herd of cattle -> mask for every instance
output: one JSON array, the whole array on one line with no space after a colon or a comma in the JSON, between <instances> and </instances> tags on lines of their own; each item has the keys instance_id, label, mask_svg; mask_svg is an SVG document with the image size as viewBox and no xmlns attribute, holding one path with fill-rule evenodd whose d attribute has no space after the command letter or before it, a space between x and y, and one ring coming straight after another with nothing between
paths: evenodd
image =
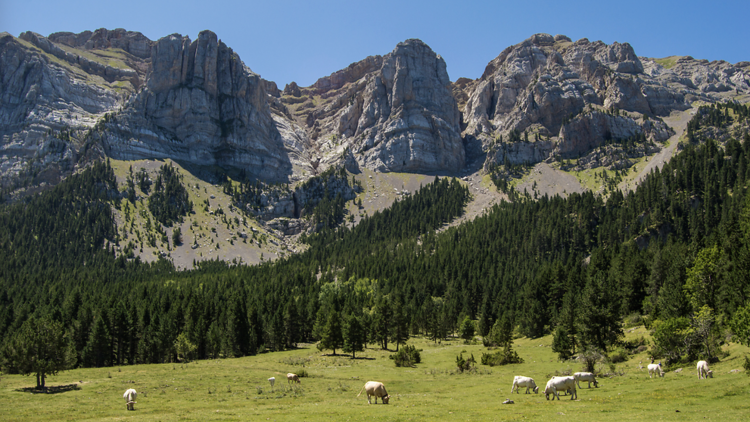
<instances>
[{"instance_id":1,"label":"herd of cattle","mask_svg":"<svg viewBox=\"0 0 750 422\"><path fill-rule=\"evenodd\" d=\"M598 383L594 374L589 372L577 372L570 376L554 376L547 382L544 392L547 401L552 394L552 401L556 398L560 401L559 392L570 392L571 400L577 399L576 385L580 390L580 382L587 382L590 389L592 382L597 389ZM371 404L371 397L375 397L375 404L380 397L383 404L388 404L390 396L387 392L383 383L375 381L368 381L362 388L356 397L360 397L362 391L366 391L368 404ZM539 389L533 378L522 376L514 376L511 392L520 393L520 388L525 388L528 395L530 389L537 394ZM713 378L713 374L706 361L698 361L697 370L699 379L706 378ZM133 410L137 394L135 389L131 389L125 391L123 396L126 400L127 410ZM656 364L648 364L648 370L650 379L654 375L665 376L660 363ZM289 372L286 377L289 384L295 383L301 384L299 376ZM268 379L273 389L275 381L275 376Z\"/></svg>"}]
</instances>

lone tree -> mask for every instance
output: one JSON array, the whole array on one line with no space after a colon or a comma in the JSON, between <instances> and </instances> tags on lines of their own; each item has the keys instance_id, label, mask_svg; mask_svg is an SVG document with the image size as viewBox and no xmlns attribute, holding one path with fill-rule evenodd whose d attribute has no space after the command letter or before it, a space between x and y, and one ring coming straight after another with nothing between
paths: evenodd
<instances>
[{"instance_id":1,"label":"lone tree","mask_svg":"<svg viewBox=\"0 0 750 422\"><path fill-rule=\"evenodd\" d=\"M48 375L55 375L59 372L70 368L74 360L74 353L71 345L65 333L62 322L52 321L49 317L36 318L32 317L25 322L19 330L6 344L2 351L3 368L10 373L19 373L25 375L35 374L37 381L37 389L45 389L45 380Z\"/></svg>"}]
</instances>

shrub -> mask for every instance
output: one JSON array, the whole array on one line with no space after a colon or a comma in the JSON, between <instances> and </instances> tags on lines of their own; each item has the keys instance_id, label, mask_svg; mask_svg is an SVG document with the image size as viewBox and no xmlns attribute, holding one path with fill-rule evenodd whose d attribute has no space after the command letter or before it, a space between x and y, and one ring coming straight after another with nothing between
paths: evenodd
<instances>
[{"instance_id":1,"label":"shrub","mask_svg":"<svg viewBox=\"0 0 750 422\"><path fill-rule=\"evenodd\" d=\"M394 354L390 355L389 358L392 359L397 367L413 367L417 364L421 362L421 357L420 353L423 349L417 349L412 345L406 345L401 348Z\"/></svg>"},{"instance_id":2,"label":"shrub","mask_svg":"<svg viewBox=\"0 0 750 422\"><path fill-rule=\"evenodd\" d=\"M628 360L629 356L629 354L627 350L620 348L618 348L609 353L609 359L610 363L614 364L624 362Z\"/></svg>"},{"instance_id":3,"label":"shrub","mask_svg":"<svg viewBox=\"0 0 750 422\"><path fill-rule=\"evenodd\" d=\"M491 354L487 353L483 353L481 358L481 362L483 365L496 366L518 363L523 363L523 359L513 350L509 347L507 347L503 350Z\"/></svg>"},{"instance_id":4,"label":"shrub","mask_svg":"<svg viewBox=\"0 0 750 422\"><path fill-rule=\"evenodd\" d=\"M460 372L469 371L473 369L476 364L476 361L472 353L470 358L466 359L463 358L463 353L460 353L456 358L456 362L457 368Z\"/></svg>"},{"instance_id":5,"label":"shrub","mask_svg":"<svg viewBox=\"0 0 750 422\"><path fill-rule=\"evenodd\" d=\"M308 377L309 376L306 370L304 369L302 369L297 372L296 371L296 375L300 378Z\"/></svg>"},{"instance_id":6,"label":"shrub","mask_svg":"<svg viewBox=\"0 0 750 422\"><path fill-rule=\"evenodd\" d=\"M745 369L747 375L750 376L750 359L746 354L745 359L745 360L743 364L743 368Z\"/></svg>"}]
</instances>

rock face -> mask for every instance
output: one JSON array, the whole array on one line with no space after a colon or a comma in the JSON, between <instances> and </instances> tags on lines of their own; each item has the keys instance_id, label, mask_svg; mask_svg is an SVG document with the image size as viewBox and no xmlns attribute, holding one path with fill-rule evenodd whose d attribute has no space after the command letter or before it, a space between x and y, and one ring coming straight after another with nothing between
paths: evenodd
<instances>
[{"instance_id":1,"label":"rock face","mask_svg":"<svg viewBox=\"0 0 750 422\"><path fill-rule=\"evenodd\" d=\"M39 183L55 183L72 171L78 162L84 135L93 127L103 114L114 110L123 105L127 95L136 91L144 74L141 70L143 63L139 58L123 53L105 57L96 50L86 54L77 50L65 50L39 34L25 32L18 39L6 33L0 34L0 183L3 188L11 188L20 182Z\"/></svg>"},{"instance_id":2,"label":"rock face","mask_svg":"<svg viewBox=\"0 0 750 422\"><path fill-rule=\"evenodd\" d=\"M584 161L621 167L623 161L588 155L610 139L623 139L638 135L658 144L672 133L658 117L689 108L693 101L715 102L750 94L750 63L709 62L682 56L663 59L639 58L629 44L575 41L561 35L538 34L505 50L488 64L481 79L450 82L444 60L420 40L406 40L385 56L369 56L304 88L290 82L282 89L251 71L212 31L201 32L195 40L175 34L153 41L135 31L101 29L79 33L59 32L46 37L28 31L17 37L0 33L0 181L6 190L23 183L55 182L74 170L85 154L104 154L119 159L170 158L188 163L232 169L268 182L303 181L341 164L354 173L368 168L375 171L455 174L484 160L486 169L495 163L534 163L555 158L589 157ZM299 204L292 198L273 204L269 217L299 216Z\"/></svg>"},{"instance_id":3,"label":"rock face","mask_svg":"<svg viewBox=\"0 0 750 422\"><path fill-rule=\"evenodd\" d=\"M120 28L113 30L109 30L102 28L93 32L87 31L77 34L66 32L62 32L54 33L49 36L49 40L55 43L63 44L75 48L81 48L87 50L102 50L112 48L118 48L134 56L143 59L150 59L153 42L139 32L126 31L125 29Z\"/></svg>"},{"instance_id":4,"label":"rock face","mask_svg":"<svg viewBox=\"0 0 750 422\"><path fill-rule=\"evenodd\" d=\"M351 149L359 166L381 172L417 172L421 173L442 172L455 173L464 166L465 155L460 132L460 114L450 90L450 84L444 60L420 40L406 40L385 57L373 56L318 81L305 91L329 100L323 105L307 112L306 124L310 129L312 139L318 140L322 154L339 160L346 149ZM290 86L290 96L294 94Z\"/></svg>"},{"instance_id":5,"label":"rock face","mask_svg":"<svg viewBox=\"0 0 750 422\"><path fill-rule=\"evenodd\" d=\"M485 150L492 152L486 165L508 159L512 162L537 162L556 154L568 157L582 154L599 145L607 136L619 139L645 132L650 139L660 141L669 138L668 128L640 116L664 116L675 110L690 109L690 102L699 99L711 102L722 100L726 92L750 93L750 76L739 67L723 62L710 63L681 58L670 70L651 59L639 59L629 44L594 42L583 39L573 42L568 37L560 35L537 34L519 44L507 48L489 64L469 95L464 110L465 137L481 139ZM531 133L537 142L526 145L495 145L500 136L514 132ZM617 111L617 117L603 113ZM619 116L619 110L629 112Z\"/></svg>"},{"instance_id":6,"label":"rock face","mask_svg":"<svg viewBox=\"0 0 750 422\"><path fill-rule=\"evenodd\" d=\"M287 181L292 171L282 140L271 115L263 82L260 77L243 64L239 57L210 31L203 31L193 43L189 39L175 34L158 40L151 52L151 70L145 88L129 101L126 108L109 127L103 139L106 153L110 156L121 159L156 158L168 158L206 165L215 165L244 169L249 174L265 180Z\"/></svg>"}]
</instances>

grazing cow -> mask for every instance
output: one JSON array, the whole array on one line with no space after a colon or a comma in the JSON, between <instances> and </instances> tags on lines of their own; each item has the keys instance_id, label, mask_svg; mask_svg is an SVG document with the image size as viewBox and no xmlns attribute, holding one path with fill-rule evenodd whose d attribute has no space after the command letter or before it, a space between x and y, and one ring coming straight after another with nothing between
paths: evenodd
<instances>
[{"instance_id":1,"label":"grazing cow","mask_svg":"<svg viewBox=\"0 0 750 422\"><path fill-rule=\"evenodd\" d=\"M520 388L526 387L526 394L529 394L529 388L532 388L534 392L538 394L538 387L533 379L529 377L521 376L515 376L512 387L511 394L515 390L518 394Z\"/></svg>"},{"instance_id":2,"label":"grazing cow","mask_svg":"<svg viewBox=\"0 0 750 422\"><path fill-rule=\"evenodd\" d=\"M370 396L375 396L375 404L379 396L382 400L382 404L388 404L390 396L387 392L385 388L383 383L374 381L368 381L363 387L360 391L357 397L359 397L364 389L366 392L368 400L368 404L371 404Z\"/></svg>"},{"instance_id":3,"label":"grazing cow","mask_svg":"<svg viewBox=\"0 0 750 422\"><path fill-rule=\"evenodd\" d=\"M137 393L136 390L131 388L132 389L127 389L124 394L123 397L126 401L127 410L134 410L134 405L136 402Z\"/></svg>"},{"instance_id":4,"label":"grazing cow","mask_svg":"<svg viewBox=\"0 0 750 422\"><path fill-rule=\"evenodd\" d=\"M270 377L268 380L272 388L273 388L275 381L275 377Z\"/></svg>"},{"instance_id":5,"label":"grazing cow","mask_svg":"<svg viewBox=\"0 0 750 422\"><path fill-rule=\"evenodd\" d=\"M571 391L571 400L577 399L576 384L574 376L568 376L564 377L552 377L548 382L545 388L544 393L548 401L551 393L553 396L552 401L556 396L559 401L559 391Z\"/></svg>"},{"instance_id":6,"label":"grazing cow","mask_svg":"<svg viewBox=\"0 0 750 422\"><path fill-rule=\"evenodd\" d=\"M588 388L590 388L592 381L597 389L598 387L598 383L594 374L589 372L577 372L573 374L575 379L578 387L580 390L580 381L588 382Z\"/></svg>"},{"instance_id":7,"label":"grazing cow","mask_svg":"<svg viewBox=\"0 0 750 422\"><path fill-rule=\"evenodd\" d=\"M649 377L652 378L653 374L657 374L661 377L663 377L664 373L662 369L661 363L656 364L649 364L648 367Z\"/></svg>"},{"instance_id":8,"label":"grazing cow","mask_svg":"<svg viewBox=\"0 0 750 422\"><path fill-rule=\"evenodd\" d=\"M697 370L699 379L706 378L706 379L711 378L713 378L713 373L709 368L708 363L705 361L699 361L697 364Z\"/></svg>"},{"instance_id":9,"label":"grazing cow","mask_svg":"<svg viewBox=\"0 0 750 422\"><path fill-rule=\"evenodd\" d=\"M287 375L287 379L289 384L293 382L300 383L301 385L301 381L299 379L298 375L292 373L288 373Z\"/></svg>"}]
</instances>

